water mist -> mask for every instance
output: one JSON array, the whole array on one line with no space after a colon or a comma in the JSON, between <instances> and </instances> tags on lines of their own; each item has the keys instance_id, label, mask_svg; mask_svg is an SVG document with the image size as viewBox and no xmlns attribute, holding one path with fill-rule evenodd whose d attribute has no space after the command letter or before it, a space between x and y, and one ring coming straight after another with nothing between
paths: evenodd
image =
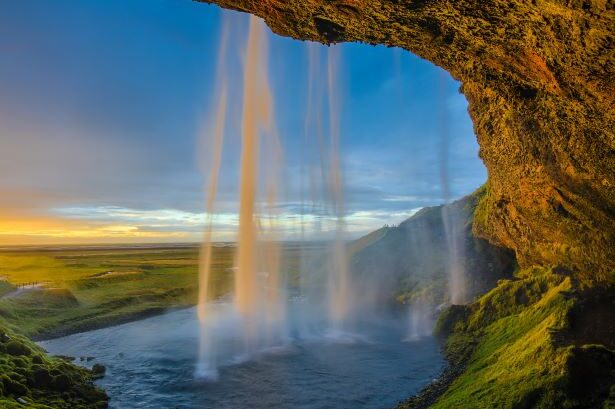
<instances>
[{"instance_id":1,"label":"water mist","mask_svg":"<svg viewBox=\"0 0 615 409\"><path fill-rule=\"evenodd\" d=\"M208 183L205 189L206 193L206 220L203 240L200 251L199 268L199 287L197 303L197 312L200 325L199 356L197 371L198 376L213 378L217 377L215 345L214 334L212 330L213 317L207 317L207 301L212 260L212 231L214 208L217 193L219 174L222 157L222 152L225 128L227 101L227 83L225 75L225 65L229 26L227 19L223 19L221 37L219 49L217 75L220 85L217 108L215 115L210 162L210 173Z\"/></svg>"},{"instance_id":2,"label":"water mist","mask_svg":"<svg viewBox=\"0 0 615 409\"><path fill-rule=\"evenodd\" d=\"M201 251L199 299L197 310L201 328L200 353L197 375L207 378L216 378L219 364L217 346L222 342L227 349L233 344L231 354L246 357L264 348L281 343L284 337L285 299L279 275L279 264L280 250L275 231L275 206L277 198L277 175L281 149L275 128L273 114L273 100L267 76L267 50L264 23L253 15L250 19L245 57L242 99L240 187L239 198L239 224L234 279L234 288L232 312L208 302L207 297L211 266L212 217L216 194L223 142L227 100L226 80L224 70L219 68L218 78L221 85L213 135L212 158L206 204L207 219L203 245ZM258 207L260 180L265 178L266 214L263 218ZM224 24L221 38L220 61L224 61L228 25ZM225 317L221 323L220 314Z\"/></svg>"},{"instance_id":3,"label":"water mist","mask_svg":"<svg viewBox=\"0 0 615 409\"><path fill-rule=\"evenodd\" d=\"M340 111L338 70L340 62L340 46L329 46L326 55L322 55L317 45L308 42L308 76L307 101L304 132L304 151L311 165L306 173L309 178L310 194L310 212L315 219L313 229L320 233L328 235L329 242L320 266L310 259L310 252L305 252L302 260L301 277L301 293L308 299L310 304L320 304L323 308L321 312L331 333L347 330L350 312L350 285L348 267L348 254L345 241L345 215L343 179L340 155Z\"/></svg>"},{"instance_id":4,"label":"water mist","mask_svg":"<svg viewBox=\"0 0 615 409\"><path fill-rule=\"evenodd\" d=\"M448 164L449 144L449 134L448 117L446 100L447 96L445 88L445 79L441 73L440 82L439 104L440 124L440 149L439 162L441 183L444 200L444 204L442 207L442 218L448 255L447 259L448 263L448 277L449 299L450 303L455 304L462 304L466 302L465 274L463 260L463 250L465 242L463 230L460 226L459 214L455 210L454 206L449 203L450 195Z\"/></svg>"}]
</instances>

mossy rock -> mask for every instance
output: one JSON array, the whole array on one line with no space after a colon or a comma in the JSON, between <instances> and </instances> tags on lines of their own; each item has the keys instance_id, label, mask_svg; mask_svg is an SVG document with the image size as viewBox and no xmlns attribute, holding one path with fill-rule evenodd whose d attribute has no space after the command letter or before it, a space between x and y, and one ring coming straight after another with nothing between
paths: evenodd
<instances>
[{"instance_id":1,"label":"mossy rock","mask_svg":"<svg viewBox=\"0 0 615 409\"><path fill-rule=\"evenodd\" d=\"M439 317L434 328L434 335L440 337L446 337L457 331L461 331L466 324L465 323L470 315L471 311L466 305L452 305L443 310Z\"/></svg>"},{"instance_id":2,"label":"mossy rock","mask_svg":"<svg viewBox=\"0 0 615 409\"><path fill-rule=\"evenodd\" d=\"M16 368L28 368L30 364L29 360L22 356L13 356L11 360L12 365Z\"/></svg>"},{"instance_id":3,"label":"mossy rock","mask_svg":"<svg viewBox=\"0 0 615 409\"><path fill-rule=\"evenodd\" d=\"M48 369L44 367L38 365L32 367L32 373L30 378L32 386L40 388L47 388L51 387L53 378Z\"/></svg>"},{"instance_id":4,"label":"mossy rock","mask_svg":"<svg viewBox=\"0 0 615 409\"><path fill-rule=\"evenodd\" d=\"M76 366L62 359L48 357L41 348L29 340L19 335L6 331L10 340L0 344L6 348L6 352L0 352L0 408L23 407L14 398L25 397L31 407L36 408L86 409L107 407L108 398L104 391L92 384L95 374L84 368ZM5 333L4 328L0 328L0 332Z\"/></svg>"},{"instance_id":5,"label":"mossy rock","mask_svg":"<svg viewBox=\"0 0 615 409\"><path fill-rule=\"evenodd\" d=\"M610 389L615 381L615 353L603 345L584 345L587 339L586 332L579 326L586 325L587 321L570 312L598 299L593 291L580 291L578 283L549 269L534 268L519 273L516 280L504 280L493 290L475 302L464 307L454 306L444 311L438 322L438 330L443 334L448 334L445 351L453 366L459 368L460 374L430 408L439 409L465 408L488 409L494 408L589 409L608 407ZM613 306L605 296L603 308L613 312ZM573 325L570 318L577 316L577 322ZM592 305L591 311L599 311L598 306Z\"/></svg>"},{"instance_id":6,"label":"mossy rock","mask_svg":"<svg viewBox=\"0 0 615 409\"><path fill-rule=\"evenodd\" d=\"M15 396L23 396L28 394L29 390L24 384L16 380L9 377L3 377L2 382L5 393L14 395Z\"/></svg>"},{"instance_id":7,"label":"mossy rock","mask_svg":"<svg viewBox=\"0 0 615 409\"><path fill-rule=\"evenodd\" d=\"M104 365L97 363L93 365L92 370L93 375L97 378L104 377L104 376L106 372L106 368Z\"/></svg>"},{"instance_id":8,"label":"mossy rock","mask_svg":"<svg viewBox=\"0 0 615 409\"><path fill-rule=\"evenodd\" d=\"M14 340L10 340L6 345L6 353L16 356L29 356L31 353L31 349L27 346L22 343L18 342Z\"/></svg>"},{"instance_id":9,"label":"mossy rock","mask_svg":"<svg viewBox=\"0 0 615 409\"><path fill-rule=\"evenodd\" d=\"M73 385L73 383L70 377L65 374L60 374L60 375L53 377L50 384L51 388L60 391L66 391L70 389Z\"/></svg>"}]
</instances>

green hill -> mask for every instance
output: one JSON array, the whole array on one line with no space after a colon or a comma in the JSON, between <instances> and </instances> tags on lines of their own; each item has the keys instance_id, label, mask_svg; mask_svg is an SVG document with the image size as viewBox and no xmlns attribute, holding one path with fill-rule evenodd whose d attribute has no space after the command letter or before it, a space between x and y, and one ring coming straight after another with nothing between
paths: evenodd
<instances>
[{"instance_id":1,"label":"green hill","mask_svg":"<svg viewBox=\"0 0 615 409\"><path fill-rule=\"evenodd\" d=\"M499 279L511 277L516 266L514 255L511 251L494 246L485 240L475 236L472 231L473 215L480 193L465 197L447 205L424 208L395 227L384 227L361 238L352 244L351 270L360 280L371 281L377 280L380 285L388 285L395 294L398 302L412 302L413 298L420 296L434 304L438 304L449 301L448 292L448 272L451 265L457 263L463 273L466 285L466 299L470 300L494 287ZM457 248L456 257L451 254L451 240Z\"/></svg>"}]
</instances>

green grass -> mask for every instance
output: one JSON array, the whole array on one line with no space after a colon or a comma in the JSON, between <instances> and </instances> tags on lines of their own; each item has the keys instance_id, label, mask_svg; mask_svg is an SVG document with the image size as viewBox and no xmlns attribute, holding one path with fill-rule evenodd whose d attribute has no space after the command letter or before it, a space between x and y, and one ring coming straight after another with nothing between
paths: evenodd
<instances>
[{"instance_id":1,"label":"green grass","mask_svg":"<svg viewBox=\"0 0 615 409\"><path fill-rule=\"evenodd\" d=\"M1 297L9 293L10 293L16 289L16 287L10 283L6 281L0 281L0 297Z\"/></svg>"},{"instance_id":2,"label":"green grass","mask_svg":"<svg viewBox=\"0 0 615 409\"><path fill-rule=\"evenodd\" d=\"M124 247L93 250L75 248L59 251L45 251L41 250L4 252L0 253L0 276L7 281L0 281L0 322L16 332L38 339L106 326L158 313L170 308L180 308L194 305L197 301L198 285L198 247L137 249ZM233 284L232 269L235 249L231 247L214 247L209 298L214 299L229 292ZM282 254L282 268L288 275L290 281L296 280L300 266L298 246L284 246ZM1 297L22 283L42 283L42 289L26 291L15 297Z\"/></svg>"},{"instance_id":3,"label":"green grass","mask_svg":"<svg viewBox=\"0 0 615 409\"><path fill-rule=\"evenodd\" d=\"M17 252L0 254L0 275L13 284L35 282L42 283L44 289L27 291L16 297L0 298L0 317L8 327L24 335L38 337L72 332L107 325L158 312L170 307L183 307L193 305L196 301L198 273L198 252L197 248L167 249L121 249L87 250L73 249L62 251ZM228 269L232 266L233 248L216 248L213 270L212 298L229 290L232 279Z\"/></svg>"},{"instance_id":4,"label":"green grass","mask_svg":"<svg viewBox=\"0 0 615 409\"><path fill-rule=\"evenodd\" d=\"M578 346L572 341L561 341L568 336L570 311L580 301L571 278L536 268L530 272L524 271L517 280L504 280L494 289L474 303L466 307L456 306L441 316L437 328L441 335L448 335L446 350L453 362L465 361L465 370L431 408L437 409L452 408L509 408L513 409L534 408L591 408L606 397L599 398L597 390L601 381L611 376L607 362L613 359L613 352L602 346L588 345ZM591 380L589 390L581 388L571 368L577 360L585 365L593 360L597 362L604 362L604 371L590 370L584 377Z\"/></svg>"},{"instance_id":5,"label":"green grass","mask_svg":"<svg viewBox=\"0 0 615 409\"><path fill-rule=\"evenodd\" d=\"M58 358L48 357L41 348L25 337L44 338L111 325L162 312L169 308L186 307L196 304L198 287L198 248L157 248L139 249L124 247L95 250L76 247L58 251L38 249L3 251L0 255L0 408L65 408L78 409L106 407L106 394L92 385L92 372ZM215 298L227 293L233 285L232 269L235 249L231 247L214 247L213 262L209 297ZM289 274L290 279L299 275L299 246L283 246L282 269ZM27 283L39 283L42 287L11 294L18 286ZM27 406L18 403L17 398L23 398L28 402Z\"/></svg>"}]
</instances>

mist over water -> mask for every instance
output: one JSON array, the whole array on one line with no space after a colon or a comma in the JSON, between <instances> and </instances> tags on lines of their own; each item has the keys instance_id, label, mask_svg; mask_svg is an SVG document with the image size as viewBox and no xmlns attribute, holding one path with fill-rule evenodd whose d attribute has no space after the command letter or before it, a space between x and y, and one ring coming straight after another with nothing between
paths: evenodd
<instances>
[{"instance_id":1,"label":"mist over water","mask_svg":"<svg viewBox=\"0 0 615 409\"><path fill-rule=\"evenodd\" d=\"M442 210L442 219L444 227L446 244L448 249L448 277L449 299L450 303L455 304L463 304L467 302L467 294L465 280L465 273L463 263L463 252L465 236L459 226L459 215L452 211L448 205L450 201L449 149L450 145L449 127L449 117L446 102L446 93L444 92L445 80L442 73L440 77L439 89L440 93L439 104L440 136L439 140L440 150L439 160L440 178L444 203Z\"/></svg>"},{"instance_id":2,"label":"mist over water","mask_svg":"<svg viewBox=\"0 0 615 409\"><path fill-rule=\"evenodd\" d=\"M239 184L239 221L234 275L233 312L215 313L207 297L211 270L212 217L215 211L216 194L225 129L227 106L238 106L234 101L227 101L227 82L223 61L218 72L219 91L216 107L206 203L207 221L201 255L198 315L201 329L197 376L213 380L218 379L220 332L217 326L221 321L235 323L236 355L248 359L266 349L289 343L289 324L286 320L289 300L285 278L280 275L280 247L276 229L276 207L278 203L280 163L283 156L274 116L274 103L268 77L268 47L264 23L256 17L250 17L243 64L240 177ZM307 253L302 255L299 293L295 296L304 309L295 315L302 323L294 333L305 335L317 327L332 336L347 339L355 335L345 334L350 310L350 289L344 218L345 212L340 154L340 105L337 78L340 61L339 49L331 46L326 53L326 67L324 71L319 52L309 47L309 98L305 126L306 139L311 133L316 135L318 151L310 160L321 168L319 172L310 173L310 185L322 186L321 193L312 188L311 207L321 209L316 224L334 223L333 234L327 250L319 255L320 263L309 262ZM229 25L225 22L222 29L219 58L225 59ZM302 219L301 230L307 228ZM325 120L328 131L324 131Z\"/></svg>"},{"instance_id":3,"label":"mist over water","mask_svg":"<svg viewBox=\"0 0 615 409\"><path fill-rule=\"evenodd\" d=\"M405 331L403 321L391 316L364 323L356 329L366 337L351 344L320 336L305 336L283 346L265 348L251 356L238 354L242 340L236 311L231 303L219 302L210 306L210 314L222 317L212 328L219 336L218 360L219 382L194 377L194 365L198 360L197 351L200 335L195 310L188 309L122 325L43 342L42 346L51 353L86 357L96 350L96 359L86 364L104 363L108 374L96 383L111 395L110 409L138 408L157 409L181 408L186 409L232 409L243 408L266 409L317 409L332 408L377 409L392 407L431 381L443 367L438 344L433 338L425 338L408 343L401 342ZM300 321L296 315L299 305L293 303L289 311L290 333L297 332Z\"/></svg>"},{"instance_id":4,"label":"mist over water","mask_svg":"<svg viewBox=\"0 0 615 409\"><path fill-rule=\"evenodd\" d=\"M433 326L433 318L435 314L433 308L432 304L424 300L419 299L419 300L413 303L409 306L408 331L405 341L410 342L416 341L424 337L428 337L432 334Z\"/></svg>"},{"instance_id":5,"label":"mist over water","mask_svg":"<svg viewBox=\"0 0 615 409\"><path fill-rule=\"evenodd\" d=\"M343 170L340 149L342 108L339 73L343 63L339 47L334 45L326 49L307 42L306 50L308 59L306 104L301 163L301 219L297 222L303 239L306 231L326 231L329 238L325 246L313 251L305 241L301 245L298 271L280 271L281 249L277 223L278 207L283 195L284 176L282 172L283 150L277 130L274 99L269 80L267 35L264 22L251 15L242 59L243 79L234 92L230 90L226 72L227 44L231 29L227 20L223 23L219 50L218 89L212 115L210 158L206 163L207 180L205 205L207 220L201 252L199 300L197 309L199 320L199 358L195 372L198 378L218 380L223 349L239 360L250 360L271 349L284 348L300 339L323 338L342 343L363 342L367 337L358 330L363 321L384 314L398 279L385 267L375 275L358 277L351 272L350 251L346 230ZM215 216L217 188L229 113L235 107L241 107L241 155L239 165L239 222L237 228L237 249L234 266L234 289L231 295L232 308L219 309L216 302L208 298L211 271L212 221ZM449 256L447 264L450 302L460 303L465 301L462 263L463 237L453 214L444 206L442 216ZM409 305L407 318L402 320L408 329L400 340L414 341L430 334L435 314L434 300L416 297ZM440 166L444 198L449 201L447 161L447 119L444 107L441 111L442 122ZM289 313L292 308L292 323Z\"/></svg>"}]
</instances>

